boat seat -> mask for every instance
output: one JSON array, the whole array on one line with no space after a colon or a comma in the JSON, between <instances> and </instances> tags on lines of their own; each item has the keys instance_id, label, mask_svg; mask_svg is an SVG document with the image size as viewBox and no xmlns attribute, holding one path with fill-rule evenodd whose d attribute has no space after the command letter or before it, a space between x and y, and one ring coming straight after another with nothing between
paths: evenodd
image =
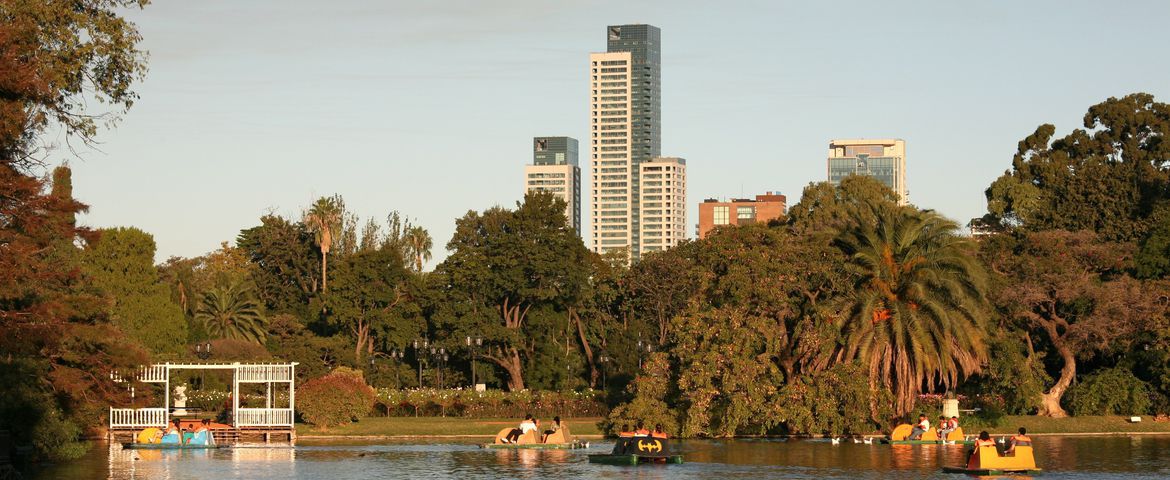
<instances>
[{"instance_id":1,"label":"boat seat","mask_svg":"<svg viewBox=\"0 0 1170 480\"><path fill-rule=\"evenodd\" d=\"M996 470L1035 470L1036 466L1032 447L1027 445L1021 445L1016 447L1014 455L1000 455L995 446L979 446L969 459L967 469Z\"/></svg>"},{"instance_id":2,"label":"boat seat","mask_svg":"<svg viewBox=\"0 0 1170 480\"><path fill-rule=\"evenodd\" d=\"M900 424L891 432L890 436L890 440L895 441L900 441L907 440L913 429L912 425L906 424Z\"/></svg>"},{"instance_id":3,"label":"boat seat","mask_svg":"<svg viewBox=\"0 0 1170 480\"><path fill-rule=\"evenodd\" d=\"M549 444L566 444L572 442L572 437L566 424L562 423L561 428L556 432L550 434L545 438L544 443Z\"/></svg>"},{"instance_id":4,"label":"boat seat","mask_svg":"<svg viewBox=\"0 0 1170 480\"><path fill-rule=\"evenodd\" d=\"M538 433L534 430L532 430L519 436L514 444L535 444L540 443ZM496 437L494 443L497 444L503 444L506 437L515 427L506 427L499 432Z\"/></svg>"}]
</instances>

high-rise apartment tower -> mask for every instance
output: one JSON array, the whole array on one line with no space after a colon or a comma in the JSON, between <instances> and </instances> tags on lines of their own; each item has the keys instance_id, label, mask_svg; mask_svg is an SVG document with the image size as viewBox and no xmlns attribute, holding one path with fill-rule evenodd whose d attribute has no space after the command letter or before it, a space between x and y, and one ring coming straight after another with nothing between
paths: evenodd
<instances>
[{"instance_id":1,"label":"high-rise apartment tower","mask_svg":"<svg viewBox=\"0 0 1170 480\"><path fill-rule=\"evenodd\" d=\"M580 204L581 190L580 169L578 163L578 141L570 137L536 137L533 141L533 164L525 166L525 191L541 190L550 192L567 202L566 217L569 225L579 233L581 232L581 219Z\"/></svg>"},{"instance_id":2,"label":"high-rise apartment tower","mask_svg":"<svg viewBox=\"0 0 1170 480\"><path fill-rule=\"evenodd\" d=\"M830 141L827 164L828 180L836 186L847 175L864 175L873 177L892 189L898 196L900 204L904 205L908 203L907 197L908 193L905 180L905 142L900 139L842 139Z\"/></svg>"},{"instance_id":3,"label":"high-rise apartment tower","mask_svg":"<svg viewBox=\"0 0 1170 480\"><path fill-rule=\"evenodd\" d=\"M590 151L592 162L591 232L587 239L591 239L594 251L601 253L615 249L628 248L632 259L638 259L643 249L640 165L661 155L661 94L660 29L649 25L607 26L607 52L590 54Z\"/></svg>"}]
</instances>

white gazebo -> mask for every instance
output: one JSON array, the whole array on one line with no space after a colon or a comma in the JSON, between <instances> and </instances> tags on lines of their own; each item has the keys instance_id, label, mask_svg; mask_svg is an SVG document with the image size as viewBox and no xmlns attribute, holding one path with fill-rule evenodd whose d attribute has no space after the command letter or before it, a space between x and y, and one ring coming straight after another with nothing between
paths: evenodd
<instances>
[{"instance_id":1,"label":"white gazebo","mask_svg":"<svg viewBox=\"0 0 1170 480\"><path fill-rule=\"evenodd\" d=\"M288 433L290 441L294 439L295 379L295 362L276 364L247 364L236 363L165 363L141 367L136 376L137 380L146 383L161 384L165 393L163 407L139 408L110 408L109 425L111 438L117 432L133 431L149 427L165 427L169 422L173 412L171 398L171 371L176 370L232 370L232 410L231 423L237 439L241 430L261 433L266 441L270 433ZM240 384L265 384L265 408L240 408ZM288 407L275 407L273 403L273 388L283 388L286 384L288 389ZM123 381L122 377L111 373L111 378L118 382Z\"/></svg>"}]
</instances>

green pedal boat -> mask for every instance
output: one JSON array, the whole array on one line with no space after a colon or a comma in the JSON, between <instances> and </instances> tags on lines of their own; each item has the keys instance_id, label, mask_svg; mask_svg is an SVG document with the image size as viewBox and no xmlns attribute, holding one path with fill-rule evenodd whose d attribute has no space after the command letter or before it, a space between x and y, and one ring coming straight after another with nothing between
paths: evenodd
<instances>
[{"instance_id":1,"label":"green pedal boat","mask_svg":"<svg viewBox=\"0 0 1170 480\"><path fill-rule=\"evenodd\" d=\"M630 438L619 438L615 444L613 451L608 454L592 454L588 457L590 463L617 465L668 464L683 464L683 459L682 455L673 454L667 439L646 437L634 437Z\"/></svg>"}]
</instances>

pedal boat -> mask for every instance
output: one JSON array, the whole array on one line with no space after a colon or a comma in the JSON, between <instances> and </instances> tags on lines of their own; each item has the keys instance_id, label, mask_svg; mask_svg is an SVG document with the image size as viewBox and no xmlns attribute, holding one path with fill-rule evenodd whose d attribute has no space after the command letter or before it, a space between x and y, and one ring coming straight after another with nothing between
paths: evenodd
<instances>
[{"instance_id":1,"label":"pedal boat","mask_svg":"<svg viewBox=\"0 0 1170 480\"><path fill-rule=\"evenodd\" d=\"M1017 445L1012 454L1000 455L995 446L981 446L972 454L965 467L943 467L943 472L976 475L1032 474L1040 473L1041 469L1036 467L1032 445Z\"/></svg>"},{"instance_id":2,"label":"pedal boat","mask_svg":"<svg viewBox=\"0 0 1170 480\"><path fill-rule=\"evenodd\" d=\"M663 438L643 437L626 437L619 438L612 452L608 454L592 454L588 456L590 463L626 466L633 466L647 464L683 464L683 455L672 454L668 440Z\"/></svg>"},{"instance_id":3,"label":"pedal boat","mask_svg":"<svg viewBox=\"0 0 1170 480\"><path fill-rule=\"evenodd\" d=\"M560 430L546 436L542 442L537 431L530 431L522 435L514 443L507 443L503 441L513 428L504 428L496 436L493 443L481 444L480 448L491 449L572 449L587 448L589 444L580 442L571 436L567 425L563 425Z\"/></svg>"},{"instance_id":4,"label":"pedal boat","mask_svg":"<svg viewBox=\"0 0 1170 480\"><path fill-rule=\"evenodd\" d=\"M975 441L966 439L961 426L948 433L945 440L940 438L936 429L931 429L923 433L919 439L914 440L908 439L913 430L913 426L906 424L900 424L891 433L888 438L882 440L882 443L894 445L939 445L944 444L967 445L973 445Z\"/></svg>"}]
</instances>

